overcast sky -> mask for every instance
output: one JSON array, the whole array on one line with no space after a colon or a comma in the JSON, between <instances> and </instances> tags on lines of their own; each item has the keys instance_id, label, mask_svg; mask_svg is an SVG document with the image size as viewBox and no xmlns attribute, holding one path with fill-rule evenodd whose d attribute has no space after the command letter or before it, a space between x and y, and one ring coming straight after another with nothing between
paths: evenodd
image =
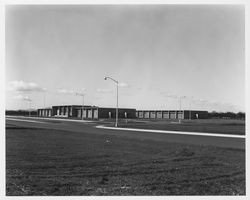
<instances>
[{"instance_id":1,"label":"overcast sky","mask_svg":"<svg viewBox=\"0 0 250 200\"><path fill-rule=\"evenodd\" d=\"M32 108L64 104L82 104L82 98L73 94L85 90L85 104L109 107L114 107L116 103L116 88L115 83L109 80L105 81L104 77L109 76L121 82L119 89L119 106L140 109L180 109L179 97L183 96L181 105L183 109L199 109L231 111L245 111L245 69L244 6L236 5L143 5L89 6L85 5L79 6L42 6L12 5L6 7L6 109L12 109L27 108L30 99Z\"/></svg>"}]
</instances>

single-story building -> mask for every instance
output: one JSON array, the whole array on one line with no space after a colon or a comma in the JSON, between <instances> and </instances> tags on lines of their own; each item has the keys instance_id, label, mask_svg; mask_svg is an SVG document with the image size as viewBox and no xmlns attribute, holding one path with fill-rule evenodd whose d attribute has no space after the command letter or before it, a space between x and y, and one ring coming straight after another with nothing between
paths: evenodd
<instances>
[{"instance_id":1,"label":"single-story building","mask_svg":"<svg viewBox=\"0 0 250 200\"><path fill-rule=\"evenodd\" d=\"M136 116L137 118L150 119L207 119L208 117L208 111L187 110L186 110L137 110L136 112Z\"/></svg>"},{"instance_id":2,"label":"single-story building","mask_svg":"<svg viewBox=\"0 0 250 200\"><path fill-rule=\"evenodd\" d=\"M44 108L42 109L38 109L38 113L37 111L38 115L38 116L49 117L53 116L52 115L52 109L50 108Z\"/></svg>"},{"instance_id":3,"label":"single-story building","mask_svg":"<svg viewBox=\"0 0 250 200\"><path fill-rule=\"evenodd\" d=\"M115 118L116 116L116 108L107 108L92 106L84 106L84 107L80 105L61 105L59 106L52 106L52 108L40 109L38 109L38 116L43 117L55 117L76 118L91 119L108 118ZM118 110L118 117L121 118L136 118L136 109L120 108Z\"/></svg>"},{"instance_id":4,"label":"single-story building","mask_svg":"<svg viewBox=\"0 0 250 200\"><path fill-rule=\"evenodd\" d=\"M43 117L57 117L87 119L116 118L116 108L106 108L102 107L92 106L85 105L84 107L80 105L59 105L57 106L53 106L50 108L38 109L38 116ZM127 108L118 108L118 118L127 118L134 119L132 118L147 119L208 119L208 111L190 110L139 110Z\"/></svg>"}]
</instances>

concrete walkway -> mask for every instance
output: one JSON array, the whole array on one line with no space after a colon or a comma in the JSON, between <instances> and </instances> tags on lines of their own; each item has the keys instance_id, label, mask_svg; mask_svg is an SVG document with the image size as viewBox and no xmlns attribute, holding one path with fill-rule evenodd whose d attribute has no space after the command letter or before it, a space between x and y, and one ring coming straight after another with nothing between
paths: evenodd
<instances>
[{"instance_id":1,"label":"concrete walkway","mask_svg":"<svg viewBox=\"0 0 250 200\"><path fill-rule=\"evenodd\" d=\"M224 134L216 133L211 133L197 132L193 132L175 131L157 130L147 129L129 128L110 127L108 127L103 125L99 125L95 127L97 128L104 129L115 130L132 131L145 132L160 133L173 134L190 135L208 136L215 137L219 137L236 138L245 138L245 136L241 135Z\"/></svg>"}]
</instances>

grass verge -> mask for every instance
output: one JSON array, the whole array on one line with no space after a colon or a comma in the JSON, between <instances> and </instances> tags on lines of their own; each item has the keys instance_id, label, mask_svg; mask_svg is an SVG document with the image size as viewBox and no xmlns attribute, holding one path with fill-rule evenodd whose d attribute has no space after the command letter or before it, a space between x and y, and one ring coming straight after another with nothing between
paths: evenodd
<instances>
[{"instance_id":1,"label":"grass verge","mask_svg":"<svg viewBox=\"0 0 250 200\"><path fill-rule=\"evenodd\" d=\"M182 120L180 124L178 121L160 120L147 120L143 119L143 120L138 119L136 120L128 120L127 124L125 120L120 120L119 127L130 128L150 129L159 130L177 131L198 132L213 133L228 134L232 134L245 135L245 121L241 120L231 120L215 119L193 120Z\"/></svg>"},{"instance_id":2,"label":"grass verge","mask_svg":"<svg viewBox=\"0 0 250 200\"><path fill-rule=\"evenodd\" d=\"M9 127L6 131L6 196L21 195L245 195L245 150L230 149L207 146L186 145L148 140L132 139L123 137L70 132L64 131L41 129L21 129Z\"/></svg>"}]
</instances>

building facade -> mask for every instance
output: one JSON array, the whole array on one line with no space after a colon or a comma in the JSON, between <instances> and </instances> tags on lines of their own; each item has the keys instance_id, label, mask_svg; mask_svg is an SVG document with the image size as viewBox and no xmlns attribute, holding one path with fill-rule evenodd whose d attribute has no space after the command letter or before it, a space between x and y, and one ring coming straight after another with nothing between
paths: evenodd
<instances>
[{"instance_id":1,"label":"building facade","mask_svg":"<svg viewBox=\"0 0 250 200\"><path fill-rule=\"evenodd\" d=\"M79 105L61 105L59 106L52 106L52 108L40 109L38 109L38 116L41 117L52 117L69 118L90 119L109 118L115 118L116 116L116 108L107 108L92 106L85 106L83 107ZM136 109L120 108L118 110L118 117L121 118L136 118Z\"/></svg>"},{"instance_id":2,"label":"building facade","mask_svg":"<svg viewBox=\"0 0 250 200\"><path fill-rule=\"evenodd\" d=\"M136 116L137 118L148 119L207 119L208 117L208 112L206 111L187 110L137 110L136 112Z\"/></svg>"},{"instance_id":3,"label":"building facade","mask_svg":"<svg viewBox=\"0 0 250 200\"><path fill-rule=\"evenodd\" d=\"M38 109L38 116L43 117L54 117L67 118L90 119L101 119L116 118L116 108L107 108L92 106L87 106L87 105L83 107L79 105L60 105L58 106L52 106L52 108ZM132 118L147 119L208 119L208 111L188 110L140 110L124 108L118 108L118 118L127 118L134 119Z\"/></svg>"}]
</instances>

